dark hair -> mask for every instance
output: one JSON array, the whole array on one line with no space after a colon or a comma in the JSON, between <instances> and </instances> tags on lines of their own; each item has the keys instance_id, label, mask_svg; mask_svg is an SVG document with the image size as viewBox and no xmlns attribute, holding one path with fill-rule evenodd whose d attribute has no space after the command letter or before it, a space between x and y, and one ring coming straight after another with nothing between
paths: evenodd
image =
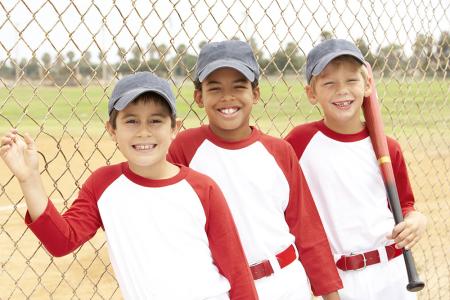
<instances>
[{"instance_id":1,"label":"dark hair","mask_svg":"<svg viewBox=\"0 0 450 300\"><path fill-rule=\"evenodd\" d=\"M201 83L199 80L195 80L197 81L194 81L194 86L195 90L200 90L201 92L202 88ZM258 80L255 79L251 84L252 88L256 88L259 84Z\"/></svg>"},{"instance_id":2,"label":"dark hair","mask_svg":"<svg viewBox=\"0 0 450 300\"><path fill-rule=\"evenodd\" d=\"M160 95L156 93L152 92L148 92L139 96L127 105L134 104L138 104L139 102L146 103L152 102L160 105L163 106L168 115L170 115L171 121L171 127L175 129L176 123L176 116L173 114L171 109L167 101ZM109 117L109 118L108 122L111 124L112 128L116 129L116 121L119 110L113 109Z\"/></svg>"}]
</instances>

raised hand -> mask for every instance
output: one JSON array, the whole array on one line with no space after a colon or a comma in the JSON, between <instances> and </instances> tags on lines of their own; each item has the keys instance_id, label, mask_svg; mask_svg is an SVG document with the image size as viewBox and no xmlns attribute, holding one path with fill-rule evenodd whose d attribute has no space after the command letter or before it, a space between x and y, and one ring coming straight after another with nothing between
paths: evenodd
<instances>
[{"instance_id":1,"label":"raised hand","mask_svg":"<svg viewBox=\"0 0 450 300\"><path fill-rule=\"evenodd\" d=\"M13 174L17 177L19 181L24 181L33 174L39 174L38 165L39 158L36 146L32 138L26 133L23 138L19 135L17 129L11 129L8 133L1 138L0 143L1 143L0 150L0 156L4 161Z\"/></svg>"}]
</instances>

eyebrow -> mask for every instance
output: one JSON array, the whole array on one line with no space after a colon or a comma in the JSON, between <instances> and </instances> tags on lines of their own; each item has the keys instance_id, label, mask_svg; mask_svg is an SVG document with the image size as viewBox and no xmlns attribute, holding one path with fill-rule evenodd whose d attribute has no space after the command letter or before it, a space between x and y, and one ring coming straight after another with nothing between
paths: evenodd
<instances>
[{"instance_id":1,"label":"eyebrow","mask_svg":"<svg viewBox=\"0 0 450 300\"><path fill-rule=\"evenodd\" d=\"M121 119L122 119L130 117L138 117L138 115L137 114L129 113L128 113L123 115L122 114ZM167 115L168 114L160 113L154 113L149 116L151 117L166 117Z\"/></svg>"},{"instance_id":2,"label":"eyebrow","mask_svg":"<svg viewBox=\"0 0 450 300\"><path fill-rule=\"evenodd\" d=\"M247 81L247 79L243 77L238 79L234 81L233 80L233 84L240 83L246 83ZM206 81L206 85L221 84L221 82L213 80L209 81Z\"/></svg>"}]
</instances>

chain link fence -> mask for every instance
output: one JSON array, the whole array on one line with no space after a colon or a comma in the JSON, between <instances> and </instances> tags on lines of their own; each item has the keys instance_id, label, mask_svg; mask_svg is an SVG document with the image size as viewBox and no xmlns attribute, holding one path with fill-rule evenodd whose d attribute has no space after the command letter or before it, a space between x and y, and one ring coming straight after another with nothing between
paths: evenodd
<instances>
[{"instance_id":1,"label":"chain link fence","mask_svg":"<svg viewBox=\"0 0 450 300\"><path fill-rule=\"evenodd\" d=\"M261 100L252 111L252 122L268 134L284 137L294 125L321 118L320 111L309 104L303 91L305 55L320 40L336 37L354 40L373 67L387 132L399 140L404 150L419 210L429 217L427 233L413 251L419 272L427 287L418 294L420 299L450 299L450 255L448 250L450 226L450 103L449 99L450 45L450 2L445 0L415 1L349 1L228 0L112 1L31 1L1 0L0 5L0 134L5 133L11 126L30 133L37 141L41 154L40 166L48 194L60 211L66 210L75 198L82 183L93 170L102 165L119 161L123 158L105 133L104 124L107 118L106 105L112 86L123 75L138 71L151 70L168 79L173 85L178 101L178 111L185 128L205 123L205 114L194 105L192 77L197 56L204 43L234 38L247 41L252 45L261 68ZM23 223L26 208L17 182L0 161L0 299L121 299L120 293L108 258L104 233L100 232L90 241L72 254L62 258L52 258Z\"/></svg>"}]
</instances>

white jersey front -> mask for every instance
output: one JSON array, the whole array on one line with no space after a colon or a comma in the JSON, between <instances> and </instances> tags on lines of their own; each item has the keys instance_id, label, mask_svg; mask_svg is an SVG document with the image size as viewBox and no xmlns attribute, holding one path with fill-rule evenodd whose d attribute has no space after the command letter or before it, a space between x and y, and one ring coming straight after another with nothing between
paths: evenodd
<instances>
[{"instance_id":1,"label":"white jersey front","mask_svg":"<svg viewBox=\"0 0 450 300\"><path fill-rule=\"evenodd\" d=\"M367 130L354 134L340 134L332 131L326 127L323 120L298 126L291 131L286 139L294 148L314 199L336 260L343 255L366 252L379 249L380 256L385 255L384 246L394 242L385 237L391 233L395 225L393 215L389 208L386 191L381 174ZM345 287L339 293L342 300L415 299L414 294L406 291L407 276L403 258L399 256L386 263L386 258L382 263L371 265L363 270L353 271L339 271ZM402 152L397 142L389 138L387 140L403 214L413 210L414 199L408 178Z\"/></svg>"},{"instance_id":2,"label":"white jersey front","mask_svg":"<svg viewBox=\"0 0 450 300\"><path fill-rule=\"evenodd\" d=\"M170 146L168 158L173 162L186 165L213 178L222 190L232 213L249 263L253 264L273 257L294 243L299 253L299 258L310 280L313 291L317 296L340 289L341 285L325 233L304 177L301 172L294 152L291 146L283 140L264 134L254 127L250 136L242 140L231 142L220 139L211 130L208 125L197 128L188 129L179 133Z\"/></svg>"},{"instance_id":3,"label":"white jersey front","mask_svg":"<svg viewBox=\"0 0 450 300\"><path fill-rule=\"evenodd\" d=\"M98 228L103 227L107 238L110 259L123 296L127 299L151 299L156 300L171 299L208 300L228 299L229 292L231 299L247 300L257 298L251 274L233 220L222 193L215 182L206 176L183 166L177 175L169 179L153 180L142 177L132 172L126 163L101 168L95 171L84 184L77 198L68 210L61 216L50 201L44 213L32 223L28 214L25 222L53 255L60 256L70 253L94 235Z\"/></svg>"}]
</instances>

